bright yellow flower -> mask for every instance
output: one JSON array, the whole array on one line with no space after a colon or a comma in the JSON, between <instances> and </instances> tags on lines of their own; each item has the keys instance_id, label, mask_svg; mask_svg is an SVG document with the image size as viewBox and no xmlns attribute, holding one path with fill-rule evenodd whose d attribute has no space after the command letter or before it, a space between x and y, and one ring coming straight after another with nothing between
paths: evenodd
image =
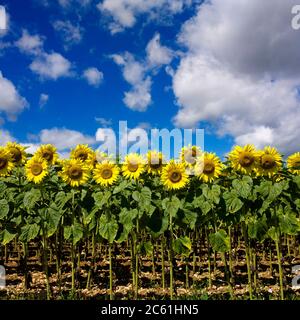
<instances>
[{"instance_id":1,"label":"bright yellow flower","mask_svg":"<svg viewBox=\"0 0 300 320\"><path fill-rule=\"evenodd\" d=\"M300 152L298 152L288 157L287 162L287 167L291 173L299 175L300 173Z\"/></svg>"},{"instance_id":2,"label":"bright yellow flower","mask_svg":"<svg viewBox=\"0 0 300 320\"><path fill-rule=\"evenodd\" d=\"M87 165L82 161L78 159L69 159L71 160L67 160L63 161L63 165L62 170L60 173L60 175L64 181L72 187L77 187L84 184L88 181L90 172L90 169L88 165Z\"/></svg>"},{"instance_id":3,"label":"bright yellow flower","mask_svg":"<svg viewBox=\"0 0 300 320\"><path fill-rule=\"evenodd\" d=\"M78 144L71 152L71 159L81 160L81 161L85 162L90 158L92 157L94 152L93 151L92 149L87 146L89 145Z\"/></svg>"},{"instance_id":4,"label":"bright yellow flower","mask_svg":"<svg viewBox=\"0 0 300 320\"><path fill-rule=\"evenodd\" d=\"M15 165L20 165L26 162L26 156L25 147L22 146L22 145L12 142L8 142L6 145L6 149L8 150L12 157L12 161L14 164Z\"/></svg>"},{"instance_id":5,"label":"bright yellow flower","mask_svg":"<svg viewBox=\"0 0 300 320\"><path fill-rule=\"evenodd\" d=\"M277 173L282 167L282 158L277 149L273 147L267 146L261 151L259 151L258 166L256 170L257 175L260 176L260 175L265 176L271 177Z\"/></svg>"},{"instance_id":6,"label":"bright yellow flower","mask_svg":"<svg viewBox=\"0 0 300 320\"><path fill-rule=\"evenodd\" d=\"M197 160L196 170L196 174L199 178L201 180L206 183L211 182L219 177L222 173L223 165L220 159L213 153L206 153L205 151L203 158L198 161Z\"/></svg>"},{"instance_id":7,"label":"bright yellow flower","mask_svg":"<svg viewBox=\"0 0 300 320\"><path fill-rule=\"evenodd\" d=\"M119 167L115 164L111 162L107 161L103 161L105 162L99 163L97 164L94 170L94 178L97 183L103 186L110 186L115 183L118 178L120 171Z\"/></svg>"},{"instance_id":8,"label":"bright yellow flower","mask_svg":"<svg viewBox=\"0 0 300 320\"><path fill-rule=\"evenodd\" d=\"M168 189L172 190L176 190L184 188L188 183L189 182L189 178L184 164L182 163L177 163L173 160L172 160L163 168L161 178L162 182Z\"/></svg>"},{"instance_id":9,"label":"bright yellow flower","mask_svg":"<svg viewBox=\"0 0 300 320\"><path fill-rule=\"evenodd\" d=\"M7 148L1 147L0 148L0 176L8 176L14 167L14 165L13 160L11 154L8 150Z\"/></svg>"},{"instance_id":10,"label":"bright yellow flower","mask_svg":"<svg viewBox=\"0 0 300 320\"><path fill-rule=\"evenodd\" d=\"M47 161L38 156L35 156L28 160L25 166L25 170L27 179L28 180L37 184L41 183L43 180L48 174L48 170Z\"/></svg>"},{"instance_id":11,"label":"bright yellow flower","mask_svg":"<svg viewBox=\"0 0 300 320\"><path fill-rule=\"evenodd\" d=\"M254 146L255 145L248 144L247 145L243 147L239 146L235 146L228 156L230 162L233 169L240 172L244 174L251 174L254 170L257 164L258 157L259 155L257 151Z\"/></svg>"},{"instance_id":12,"label":"bright yellow flower","mask_svg":"<svg viewBox=\"0 0 300 320\"><path fill-rule=\"evenodd\" d=\"M188 147L183 147L180 153L180 157L181 161L187 165L189 167L193 167L196 165L197 159L204 155L203 154L203 153L199 147L195 146L186 146Z\"/></svg>"},{"instance_id":13,"label":"bright yellow flower","mask_svg":"<svg viewBox=\"0 0 300 320\"><path fill-rule=\"evenodd\" d=\"M122 166L122 172L125 178L137 180L145 170L145 162L143 158L139 155L137 153L133 153L126 156L124 162Z\"/></svg>"},{"instance_id":14,"label":"bright yellow flower","mask_svg":"<svg viewBox=\"0 0 300 320\"><path fill-rule=\"evenodd\" d=\"M147 154L147 172L152 175L158 175L161 173L163 166L163 156L161 152L153 151L149 151Z\"/></svg>"},{"instance_id":15,"label":"bright yellow flower","mask_svg":"<svg viewBox=\"0 0 300 320\"><path fill-rule=\"evenodd\" d=\"M57 150L53 145L49 144L45 145L41 145L35 154L36 156L40 157L46 161L48 165L53 165L57 162L58 158Z\"/></svg>"}]
</instances>

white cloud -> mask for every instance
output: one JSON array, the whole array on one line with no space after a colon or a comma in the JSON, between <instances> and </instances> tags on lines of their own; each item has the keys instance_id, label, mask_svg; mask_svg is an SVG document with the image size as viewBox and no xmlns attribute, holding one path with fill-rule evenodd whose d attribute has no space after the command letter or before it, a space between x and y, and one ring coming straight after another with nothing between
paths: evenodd
<instances>
[{"instance_id":1,"label":"white cloud","mask_svg":"<svg viewBox=\"0 0 300 320\"><path fill-rule=\"evenodd\" d=\"M79 25L75 25L71 23L71 21L56 20L53 24L54 29L57 31L63 40L65 44L65 49L67 49L71 46L79 43L82 41L83 33L83 29Z\"/></svg>"},{"instance_id":2,"label":"white cloud","mask_svg":"<svg viewBox=\"0 0 300 320\"><path fill-rule=\"evenodd\" d=\"M149 42L146 48L146 55L145 60L137 61L131 53L126 52L123 54L115 54L111 56L115 63L121 67L124 79L132 86L130 91L125 92L123 101L128 108L138 111L146 111L148 107L152 102L151 92L152 80L152 75L163 65L169 64L173 58L173 51L170 49L160 44L160 34L155 34L153 38Z\"/></svg>"},{"instance_id":3,"label":"white cloud","mask_svg":"<svg viewBox=\"0 0 300 320\"><path fill-rule=\"evenodd\" d=\"M91 2L91 0L58 0L59 5L63 7L63 8L67 8L73 6L71 5L83 7L88 6Z\"/></svg>"},{"instance_id":4,"label":"white cloud","mask_svg":"<svg viewBox=\"0 0 300 320\"><path fill-rule=\"evenodd\" d=\"M103 73L96 68L95 67L91 67L83 71L83 77L85 78L89 85L96 87L98 87L101 83L103 79Z\"/></svg>"},{"instance_id":5,"label":"white cloud","mask_svg":"<svg viewBox=\"0 0 300 320\"><path fill-rule=\"evenodd\" d=\"M10 132L6 130L1 130L0 128L0 145L3 146L8 142L15 141L14 137L12 136Z\"/></svg>"},{"instance_id":6,"label":"white cloud","mask_svg":"<svg viewBox=\"0 0 300 320\"><path fill-rule=\"evenodd\" d=\"M85 135L79 131L71 130L63 128L53 128L51 129L45 129L41 131L39 135L40 139L40 143L45 144L54 144L58 149L59 150L63 150L75 147L78 144L94 144L95 142L95 138L91 136Z\"/></svg>"},{"instance_id":7,"label":"white cloud","mask_svg":"<svg viewBox=\"0 0 300 320\"><path fill-rule=\"evenodd\" d=\"M43 40L41 36L37 35L30 35L27 30L23 30L21 38L17 41L15 43L16 47L18 47L20 51L21 51L28 54L35 54L33 55L39 54L42 52L43 42Z\"/></svg>"},{"instance_id":8,"label":"white cloud","mask_svg":"<svg viewBox=\"0 0 300 320\"><path fill-rule=\"evenodd\" d=\"M185 24L180 34L179 39L188 49L173 77L173 88L180 107L174 121L177 126L184 127L196 126L200 122L208 121L214 124L218 134L233 136L237 143L254 143L259 147L270 143L275 145L283 152L289 153L299 149L300 121L300 104L297 88L300 83L299 69L300 43L298 39L298 33L291 28L291 8L295 1L291 0L244 1L226 0L213 0L200 6L197 14Z\"/></svg>"},{"instance_id":9,"label":"white cloud","mask_svg":"<svg viewBox=\"0 0 300 320\"><path fill-rule=\"evenodd\" d=\"M39 100L39 104L40 108L43 108L47 103L49 99L49 95L47 94L42 93L40 96Z\"/></svg>"},{"instance_id":10,"label":"white cloud","mask_svg":"<svg viewBox=\"0 0 300 320\"><path fill-rule=\"evenodd\" d=\"M11 120L14 120L17 115L25 109L28 105L26 99L21 96L20 95L17 90L13 83L2 75L1 70L0 73L0 113L4 112Z\"/></svg>"},{"instance_id":11,"label":"white cloud","mask_svg":"<svg viewBox=\"0 0 300 320\"><path fill-rule=\"evenodd\" d=\"M156 66L167 65L172 61L173 57L173 51L167 47L161 45L160 40L160 34L157 33L153 38L148 44L146 49L148 62L149 62L150 66Z\"/></svg>"},{"instance_id":12,"label":"white cloud","mask_svg":"<svg viewBox=\"0 0 300 320\"><path fill-rule=\"evenodd\" d=\"M182 12L186 6L190 6L193 1L191 0L102 0L96 7L103 13L107 15L111 18L111 22L109 24L109 28L112 34L120 32L127 28L130 28L134 26L136 22L138 17L146 14L150 20L157 19L163 16L171 16L178 13Z\"/></svg>"},{"instance_id":13,"label":"white cloud","mask_svg":"<svg viewBox=\"0 0 300 320\"><path fill-rule=\"evenodd\" d=\"M50 54L44 53L36 57L33 61L29 66L32 72L36 73L43 79L49 79L56 80L61 77L67 77L71 75L71 69L72 65L71 65L70 61L65 58L60 54L55 52Z\"/></svg>"}]
</instances>

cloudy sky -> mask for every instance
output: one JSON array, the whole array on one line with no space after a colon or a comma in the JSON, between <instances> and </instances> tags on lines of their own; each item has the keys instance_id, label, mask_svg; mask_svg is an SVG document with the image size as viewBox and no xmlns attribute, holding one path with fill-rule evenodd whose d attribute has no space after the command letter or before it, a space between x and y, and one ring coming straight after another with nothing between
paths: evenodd
<instances>
[{"instance_id":1,"label":"cloudy sky","mask_svg":"<svg viewBox=\"0 0 300 320\"><path fill-rule=\"evenodd\" d=\"M119 120L127 120L129 128L205 128L205 150L217 152L221 157L236 143L240 144L253 143L260 148L271 143L286 155L299 150L300 124L300 101L298 88L300 83L300 30L293 30L291 26L292 15L291 10L298 0L126 0L0 0L0 5L5 6L8 17L7 29L0 32L0 144L13 140L32 146L42 143L55 143L61 152L79 143L95 144L95 134L98 128L110 128L117 130Z\"/></svg>"}]
</instances>

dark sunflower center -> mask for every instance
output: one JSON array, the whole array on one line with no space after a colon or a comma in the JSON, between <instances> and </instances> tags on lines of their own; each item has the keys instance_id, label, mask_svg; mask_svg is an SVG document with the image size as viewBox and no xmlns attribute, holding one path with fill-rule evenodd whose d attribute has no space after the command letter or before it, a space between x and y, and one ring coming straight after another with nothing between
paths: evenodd
<instances>
[{"instance_id":1,"label":"dark sunflower center","mask_svg":"<svg viewBox=\"0 0 300 320\"><path fill-rule=\"evenodd\" d=\"M300 170L300 160L296 161L293 165L293 168L298 170L299 168Z\"/></svg>"},{"instance_id":2,"label":"dark sunflower center","mask_svg":"<svg viewBox=\"0 0 300 320\"><path fill-rule=\"evenodd\" d=\"M31 172L34 176L38 176L42 173L43 169L43 168L40 164L36 163L32 165L31 168Z\"/></svg>"},{"instance_id":3,"label":"dark sunflower center","mask_svg":"<svg viewBox=\"0 0 300 320\"><path fill-rule=\"evenodd\" d=\"M254 159L253 155L252 155L248 153L244 153L246 154L242 154L239 158L239 164L243 167L249 167L253 164L255 159Z\"/></svg>"},{"instance_id":4,"label":"dark sunflower center","mask_svg":"<svg viewBox=\"0 0 300 320\"><path fill-rule=\"evenodd\" d=\"M44 152L43 152L42 156L45 160L49 161L49 162L53 160L53 153L50 151L46 151Z\"/></svg>"},{"instance_id":5,"label":"dark sunflower center","mask_svg":"<svg viewBox=\"0 0 300 320\"><path fill-rule=\"evenodd\" d=\"M276 166L276 162L273 157L274 156L268 155L264 155L261 160L261 164L263 169L271 169L275 167Z\"/></svg>"},{"instance_id":6,"label":"dark sunflower center","mask_svg":"<svg viewBox=\"0 0 300 320\"><path fill-rule=\"evenodd\" d=\"M150 167L155 170L160 169L162 165L162 160L157 158L153 158L155 159L151 159L150 163Z\"/></svg>"},{"instance_id":7,"label":"dark sunflower center","mask_svg":"<svg viewBox=\"0 0 300 320\"><path fill-rule=\"evenodd\" d=\"M77 158L83 161L87 160L88 156L88 154L84 152L78 152L77 154Z\"/></svg>"},{"instance_id":8,"label":"dark sunflower center","mask_svg":"<svg viewBox=\"0 0 300 320\"><path fill-rule=\"evenodd\" d=\"M128 163L128 170L131 172L136 172L138 170L139 166L138 164L134 163Z\"/></svg>"},{"instance_id":9,"label":"dark sunflower center","mask_svg":"<svg viewBox=\"0 0 300 320\"><path fill-rule=\"evenodd\" d=\"M181 179L182 178L182 174L180 172L176 171L175 171L173 172L172 172L170 176L170 180L174 183L178 183Z\"/></svg>"},{"instance_id":10,"label":"dark sunflower center","mask_svg":"<svg viewBox=\"0 0 300 320\"><path fill-rule=\"evenodd\" d=\"M73 167L69 169L69 175L71 179L80 179L82 177L83 173L81 168L75 167Z\"/></svg>"},{"instance_id":11,"label":"dark sunflower center","mask_svg":"<svg viewBox=\"0 0 300 320\"><path fill-rule=\"evenodd\" d=\"M215 165L211 162L207 162L205 163L204 164L203 173L206 174L211 174L213 173L215 169Z\"/></svg>"},{"instance_id":12,"label":"dark sunflower center","mask_svg":"<svg viewBox=\"0 0 300 320\"><path fill-rule=\"evenodd\" d=\"M112 177L113 173L111 169L104 169L102 172L102 178L105 179L110 179Z\"/></svg>"},{"instance_id":13,"label":"dark sunflower center","mask_svg":"<svg viewBox=\"0 0 300 320\"><path fill-rule=\"evenodd\" d=\"M12 148L8 151L10 151L12 158L13 162L17 162L21 161L22 157L22 155L21 151L17 148Z\"/></svg>"},{"instance_id":14,"label":"dark sunflower center","mask_svg":"<svg viewBox=\"0 0 300 320\"><path fill-rule=\"evenodd\" d=\"M5 158L0 158L0 170L5 169L8 163L8 160Z\"/></svg>"}]
</instances>

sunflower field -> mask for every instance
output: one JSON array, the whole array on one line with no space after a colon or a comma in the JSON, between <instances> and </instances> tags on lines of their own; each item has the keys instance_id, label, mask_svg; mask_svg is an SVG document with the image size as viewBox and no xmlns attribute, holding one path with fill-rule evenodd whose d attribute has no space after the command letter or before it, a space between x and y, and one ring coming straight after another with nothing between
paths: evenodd
<instances>
[{"instance_id":1,"label":"sunflower field","mask_svg":"<svg viewBox=\"0 0 300 320\"><path fill-rule=\"evenodd\" d=\"M123 162L114 161L106 154L96 152L86 145L79 145L70 152L70 159L60 159L55 147L51 145L41 145L34 155L29 155L23 146L11 142L0 148L0 265L5 265L7 276L7 286L0 294L0 298L62 299L66 298L139 299L147 298L174 299L186 298L211 299L299 299L297 282L298 276L293 272L300 262L300 153L293 154L285 161L275 148L268 146L261 151L250 145L234 147L224 163L215 154L203 152L196 146L184 147L178 158L165 163L163 155L156 151L149 151L147 155L128 154Z\"/></svg>"}]
</instances>

